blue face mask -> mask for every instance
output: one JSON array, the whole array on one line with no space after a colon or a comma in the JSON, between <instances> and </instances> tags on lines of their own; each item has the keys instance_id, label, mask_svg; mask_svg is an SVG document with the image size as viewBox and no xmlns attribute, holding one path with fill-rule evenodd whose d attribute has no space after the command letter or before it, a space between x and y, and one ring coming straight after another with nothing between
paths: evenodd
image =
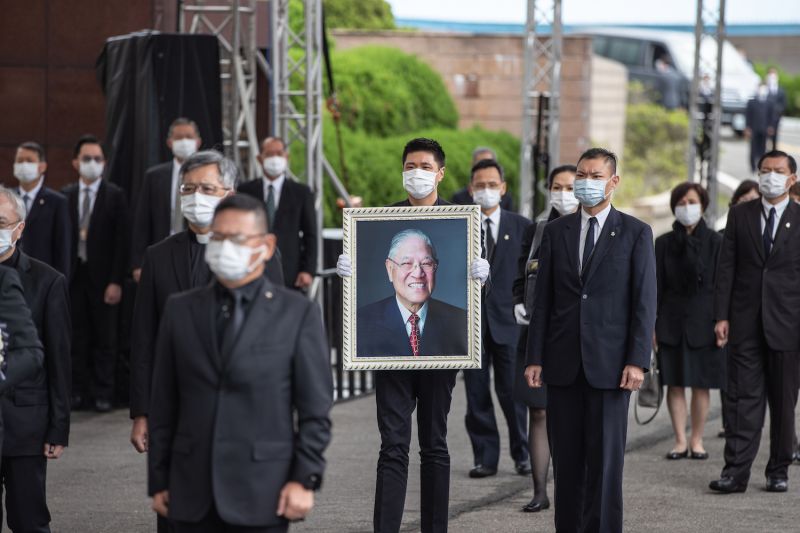
<instances>
[{"instance_id":1,"label":"blue face mask","mask_svg":"<svg viewBox=\"0 0 800 533\"><path fill-rule=\"evenodd\" d=\"M576 179L574 183L574 192L575 196L581 204L586 207L593 207L604 201L606 197L605 189L609 179L585 179Z\"/></svg>"}]
</instances>

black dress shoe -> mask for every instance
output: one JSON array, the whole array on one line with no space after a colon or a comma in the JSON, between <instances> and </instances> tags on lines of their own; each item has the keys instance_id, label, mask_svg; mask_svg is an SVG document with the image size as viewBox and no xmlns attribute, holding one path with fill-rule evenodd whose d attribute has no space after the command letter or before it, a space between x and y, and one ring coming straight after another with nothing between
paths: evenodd
<instances>
[{"instance_id":1,"label":"black dress shoe","mask_svg":"<svg viewBox=\"0 0 800 533\"><path fill-rule=\"evenodd\" d=\"M768 478L766 484L766 492L787 492L788 488L788 481L785 479L772 478Z\"/></svg>"},{"instance_id":2,"label":"black dress shoe","mask_svg":"<svg viewBox=\"0 0 800 533\"><path fill-rule=\"evenodd\" d=\"M532 471L531 465L529 461L524 461L522 462L516 462L515 467L516 473L523 476L530 475Z\"/></svg>"},{"instance_id":3,"label":"black dress shoe","mask_svg":"<svg viewBox=\"0 0 800 533\"><path fill-rule=\"evenodd\" d=\"M549 499L545 499L541 501L538 501L534 499L522 508L522 512L533 513L548 509L550 505Z\"/></svg>"},{"instance_id":4,"label":"black dress shoe","mask_svg":"<svg viewBox=\"0 0 800 533\"><path fill-rule=\"evenodd\" d=\"M497 468L491 468L481 465L476 465L469 473L469 478L483 478L493 476L497 474Z\"/></svg>"},{"instance_id":5,"label":"black dress shoe","mask_svg":"<svg viewBox=\"0 0 800 533\"><path fill-rule=\"evenodd\" d=\"M712 490L723 493L734 493L745 492L748 484L737 481L733 478L728 476L724 476L719 479L710 482L709 487Z\"/></svg>"},{"instance_id":6,"label":"black dress shoe","mask_svg":"<svg viewBox=\"0 0 800 533\"><path fill-rule=\"evenodd\" d=\"M689 452L688 448L682 452L672 451L668 452L665 457L669 460L677 460L687 458L689 454Z\"/></svg>"},{"instance_id":7,"label":"black dress shoe","mask_svg":"<svg viewBox=\"0 0 800 533\"><path fill-rule=\"evenodd\" d=\"M706 451L701 452L697 452L693 450L692 450L690 454L690 458L696 460L704 460L708 459L709 455Z\"/></svg>"},{"instance_id":8,"label":"black dress shoe","mask_svg":"<svg viewBox=\"0 0 800 533\"><path fill-rule=\"evenodd\" d=\"M112 411L112 405L110 401L101 399L97 399L95 402L95 410L99 413L106 413Z\"/></svg>"}]
</instances>

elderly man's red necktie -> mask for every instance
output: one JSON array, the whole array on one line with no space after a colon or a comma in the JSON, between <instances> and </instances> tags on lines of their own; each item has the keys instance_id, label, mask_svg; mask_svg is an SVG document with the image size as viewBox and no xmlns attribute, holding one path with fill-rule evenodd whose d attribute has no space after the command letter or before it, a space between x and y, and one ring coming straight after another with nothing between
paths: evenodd
<instances>
[{"instance_id":1,"label":"elderly man's red necktie","mask_svg":"<svg viewBox=\"0 0 800 533\"><path fill-rule=\"evenodd\" d=\"M418 324L419 320L419 316L415 314L410 314L412 315L408 319L411 325L411 332L409 338L410 344L412 351L413 356L419 356L419 329Z\"/></svg>"}]
</instances>

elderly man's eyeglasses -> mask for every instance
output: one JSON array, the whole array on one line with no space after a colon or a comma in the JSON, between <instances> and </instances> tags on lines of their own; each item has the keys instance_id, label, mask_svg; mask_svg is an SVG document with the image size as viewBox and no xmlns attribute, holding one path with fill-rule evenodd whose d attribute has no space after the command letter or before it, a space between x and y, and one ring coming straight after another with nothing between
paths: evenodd
<instances>
[{"instance_id":1,"label":"elderly man's eyeglasses","mask_svg":"<svg viewBox=\"0 0 800 533\"><path fill-rule=\"evenodd\" d=\"M437 270L438 266L438 262L431 260L425 260L421 262L414 262L406 261L399 263L390 258L386 258L391 262L398 266L402 273L409 273L415 270L419 267L426 273L429 274Z\"/></svg>"},{"instance_id":2,"label":"elderly man's eyeglasses","mask_svg":"<svg viewBox=\"0 0 800 533\"><path fill-rule=\"evenodd\" d=\"M235 244L240 245L245 245L251 239L264 236L264 233L254 234L246 235L248 234L227 234L216 232L210 232L210 240L215 241L222 242L220 241L228 240Z\"/></svg>"},{"instance_id":3,"label":"elderly man's eyeglasses","mask_svg":"<svg viewBox=\"0 0 800 533\"><path fill-rule=\"evenodd\" d=\"M189 195L199 191L201 194L208 195L216 195L220 190L225 191L230 190L230 188L207 184L202 184L198 185L192 184L181 184L179 190L181 195Z\"/></svg>"}]
</instances>

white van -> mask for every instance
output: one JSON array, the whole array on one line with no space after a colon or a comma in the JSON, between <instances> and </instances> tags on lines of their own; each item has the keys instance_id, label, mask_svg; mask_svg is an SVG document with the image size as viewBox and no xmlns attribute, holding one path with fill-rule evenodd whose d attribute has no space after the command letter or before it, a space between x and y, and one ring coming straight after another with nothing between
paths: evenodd
<instances>
[{"instance_id":1,"label":"white van","mask_svg":"<svg viewBox=\"0 0 800 533\"><path fill-rule=\"evenodd\" d=\"M628 69L629 79L641 81L647 87L658 86L658 79L661 75L655 68L656 59L667 58L682 78L682 104L685 108L688 103L690 83L693 75L695 40L694 33L630 28L598 28L578 31L573 34L593 37L593 50L595 54L623 63ZM722 109L722 123L731 126L740 136L745 128L745 110L747 102L755 94L760 79L751 66L730 42L726 41L723 46L722 87L721 95ZM701 74L715 71L716 44L711 38L704 38L701 48Z\"/></svg>"}]
</instances>

